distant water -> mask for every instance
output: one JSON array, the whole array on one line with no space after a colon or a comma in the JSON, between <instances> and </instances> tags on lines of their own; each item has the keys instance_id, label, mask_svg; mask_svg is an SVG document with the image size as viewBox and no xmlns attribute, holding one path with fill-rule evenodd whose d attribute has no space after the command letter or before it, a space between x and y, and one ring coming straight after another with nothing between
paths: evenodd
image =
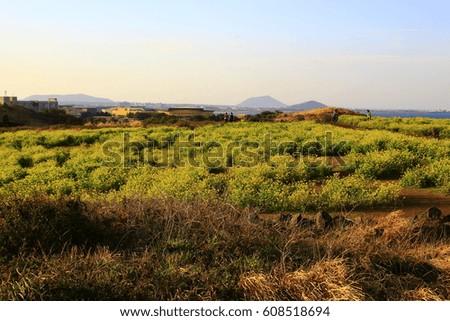
<instances>
[{"instance_id":1,"label":"distant water","mask_svg":"<svg viewBox=\"0 0 450 321\"><path fill-rule=\"evenodd\" d=\"M401 117L405 118L405 117L409 118L418 117L437 118L439 119L450 118L450 112L438 112L416 111L398 111L378 110L373 110L371 112L373 116L392 117Z\"/></svg>"},{"instance_id":2,"label":"distant water","mask_svg":"<svg viewBox=\"0 0 450 321\"><path fill-rule=\"evenodd\" d=\"M434 112L430 111L410 110L371 110L372 116L393 117L411 118L416 117L422 117L442 119L450 118L450 112ZM226 108L228 109L216 110L215 113L219 113L232 112L236 115L241 114L245 114L252 115L266 111L281 111L289 113L294 111L290 110L276 109L250 109L230 108ZM361 113L366 114L366 110L354 110Z\"/></svg>"}]
</instances>

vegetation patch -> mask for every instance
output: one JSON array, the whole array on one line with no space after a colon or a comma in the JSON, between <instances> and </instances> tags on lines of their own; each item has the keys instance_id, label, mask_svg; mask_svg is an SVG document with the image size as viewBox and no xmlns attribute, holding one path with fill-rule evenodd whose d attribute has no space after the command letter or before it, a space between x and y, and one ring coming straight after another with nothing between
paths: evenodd
<instances>
[{"instance_id":1,"label":"vegetation patch","mask_svg":"<svg viewBox=\"0 0 450 321\"><path fill-rule=\"evenodd\" d=\"M365 210L398 207L401 186L439 189L449 194L449 172L450 142L440 130L439 139L388 130L389 122L377 129L347 128L328 123L304 120L291 123L239 122L202 126L123 128L19 130L0 133L0 300L419 300L449 300L450 287L449 244L450 231L448 213L411 218L398 211L385 216L369 217ZM347 217L356 208L362 213L359 217ZM325 211L334 211L333 218Z\"/></svg>"}]
</instances>

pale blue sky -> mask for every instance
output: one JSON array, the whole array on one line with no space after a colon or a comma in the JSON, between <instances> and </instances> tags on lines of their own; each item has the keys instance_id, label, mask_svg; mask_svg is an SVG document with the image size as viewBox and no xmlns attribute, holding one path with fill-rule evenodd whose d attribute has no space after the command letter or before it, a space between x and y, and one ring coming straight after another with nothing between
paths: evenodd
<instances>
[{"instance_id":1,"label":"pale blue sky","mask_svg":"<svg viewBox=\"0 0 450 321\"><path fill-rule=\"evenodd\" d=\"M334 106L370 108L450 108L450 1L333 1L327 0L229 1L146 1L140 0L116 1L97 0L65 1L44 0L0 1L0 48L2 53L0 63L0 88L21 98L33 94L55 94L84 93L116 100L216 104L236 104L251 96L270 95L288 104L314 99Z\"/></svg>"}]
</instances>

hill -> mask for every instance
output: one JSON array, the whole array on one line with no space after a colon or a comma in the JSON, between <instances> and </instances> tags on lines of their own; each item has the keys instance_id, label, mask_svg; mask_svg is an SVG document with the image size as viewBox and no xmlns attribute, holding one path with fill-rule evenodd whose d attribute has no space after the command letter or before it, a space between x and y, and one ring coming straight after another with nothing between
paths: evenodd
<instances>
[{"instance_id":1,"label":"hill","mask_svg":"<svg viewBox=\"0 0 450 321\"><path fill-rule=\"evenodd\" d=\"M342 108L332 107L324 107L322 108L318 108L310 110L288 113L280 113L275 119L275 121L284 122L289 122L301 120L314 120L322 122L328 122L332 120L333 111L336 111L338 116L345 115L359 115L364 116L361 113Z\"/></svg>"},{"instance_id":2,"label":"hill","mask_svg":"<svg viewBox=\"0 0 450 321\"><path fill-rule=\"evenodd\" d=\"M52 125L59 124L79 124L80 120L72 116L66 115L63 111L57 110L53 110L48 112L42 113L36 112L30 109L20 106L15 105L11 106L6 106L0 105L0 127L7 127L24 126L39 127Z\"/></svg>"},{"instance_id":3,"label":"hill","mask_svg":"<svg viewBox=\"0 0 450 321\"><path fill-rule=\"evenodd\" d=\"M245 100L239 104L238 103L237 107L252 108L280 108L288 106L282 102L281 102L270 96L261 96L259 97L252 97Z\"/></svg>"},{"instance_id":4,"label":"hill","mask_svg":"<svg viewBox=\"0 0 450 321\"><path fill-rule=\"evenodd\" d=\"M33 95L24 99L27 100L46 100L49 98L57 98L60 104L72 104L76 105L83 104L114 104L114 101L106 98L101 98L87 95L83 94L69 94L67 95Z\"/></svg>"},{"instance_id":5,"label":"hill","mask_svg":"<svg viewBox=\"0 0 450 321\"><path fill-rule=\"evenodd\" d=\"M307 110L325 107L328 106L324 104L313 100L289 106L284 110L290 110L294 111Z\"/></svg>"}]
</instances>

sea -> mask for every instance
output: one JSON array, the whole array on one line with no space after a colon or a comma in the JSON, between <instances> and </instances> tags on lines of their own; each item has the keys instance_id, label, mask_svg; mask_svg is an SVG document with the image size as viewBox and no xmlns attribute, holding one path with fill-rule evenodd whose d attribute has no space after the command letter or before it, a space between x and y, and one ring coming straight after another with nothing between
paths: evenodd
<instances>
[{"instance_id":1,"label":"sea","mask_svg":"<svg viewBox=\"0 0 450 321\"><path fill-rule=\"evenodd\" d=\"M371 110L372 116L393 117L411 118L418 117L434 118L443 119L450 118L450 111L423 111L407 110L403 111L385 110L373 110L372 112ZM367 111L358 111L364 113Z\"/></svg>"}]
</instances>

